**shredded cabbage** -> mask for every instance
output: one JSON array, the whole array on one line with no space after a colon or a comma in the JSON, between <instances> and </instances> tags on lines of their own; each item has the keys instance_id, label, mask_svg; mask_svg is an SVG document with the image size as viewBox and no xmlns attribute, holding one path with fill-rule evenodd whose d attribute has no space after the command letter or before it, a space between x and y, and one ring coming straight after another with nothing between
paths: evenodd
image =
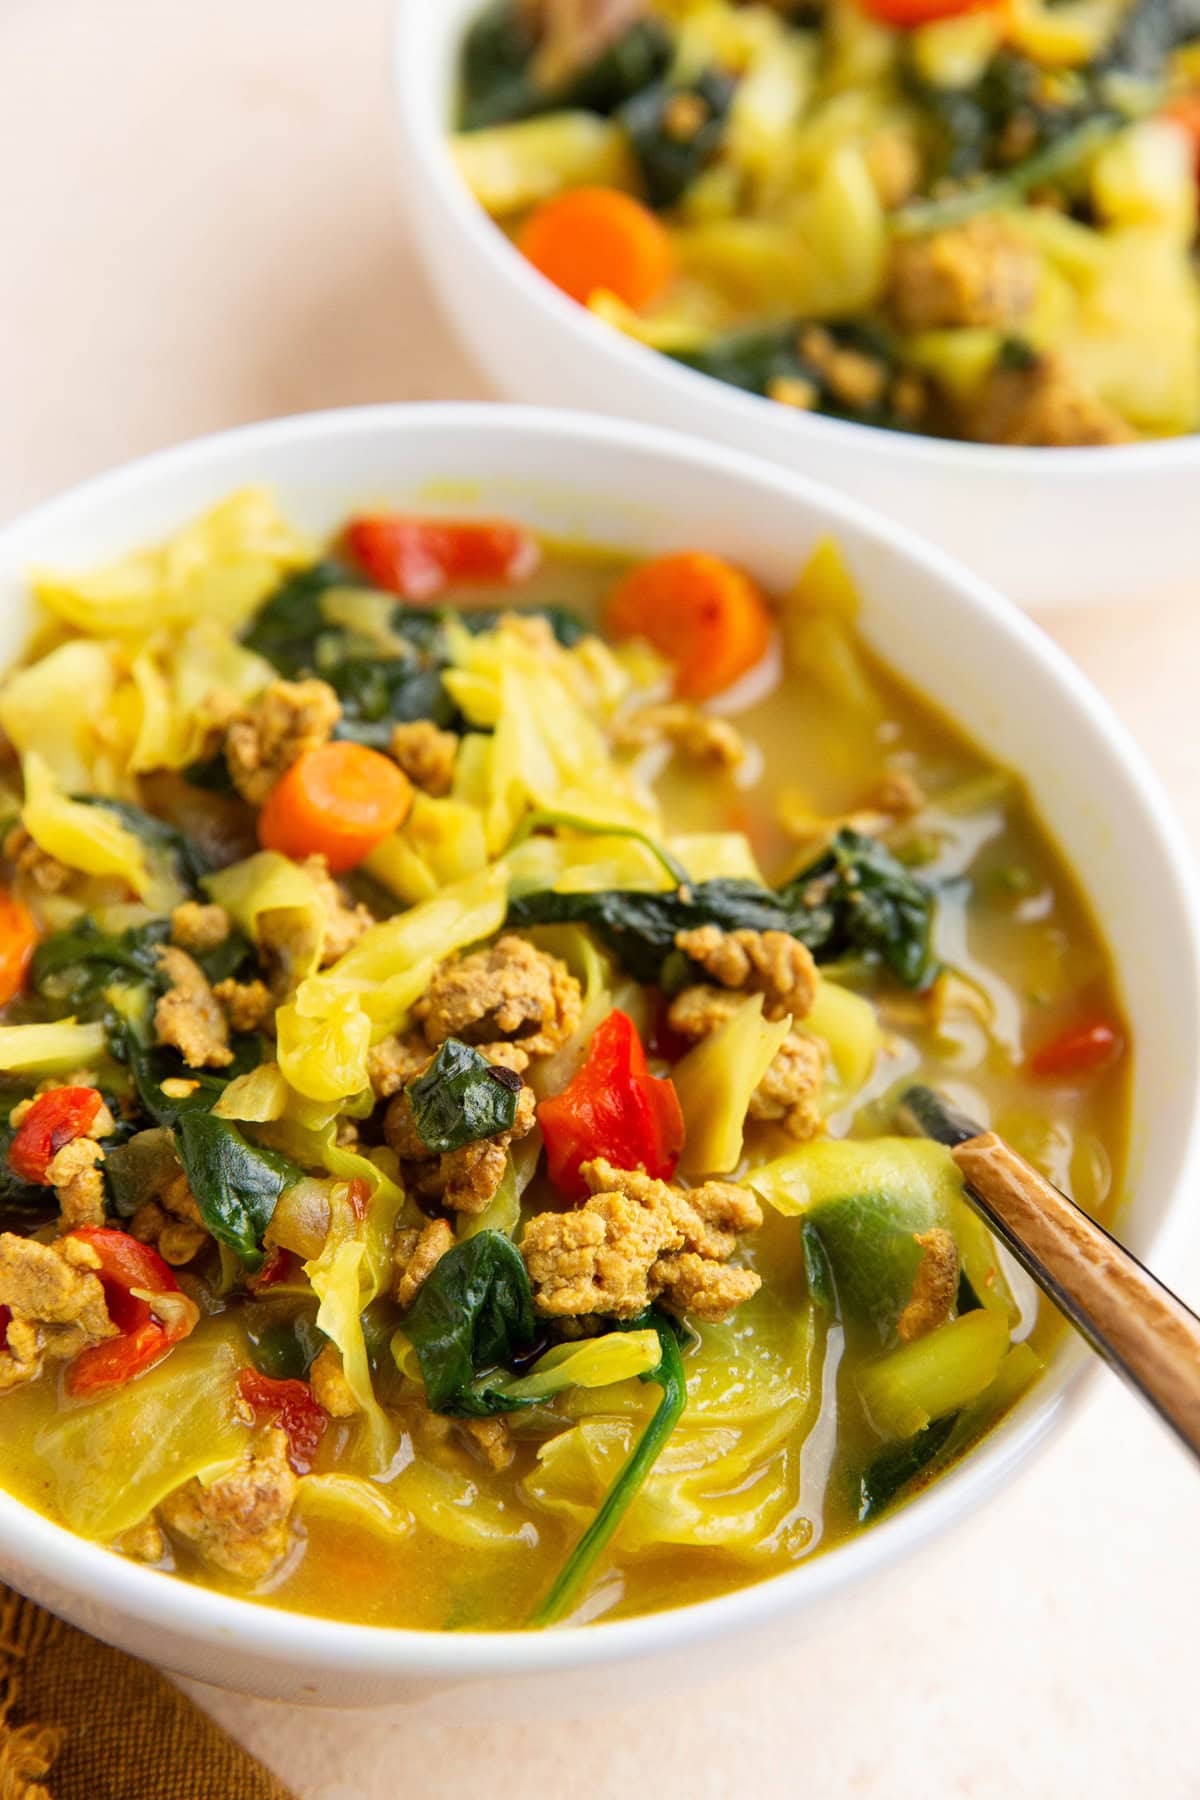
<instances>
[{"instance_id":1,"label":"shredded cabbage","mask_svg":"<svg viewBox=\"0 0 1200 1800\"><path fill-rule=\"evenodd\" d=\"M800 1444L821 1410L823 1331L815 1308L807 1301L784 1307L763 1294L745 1305L727 1326L703 1326L699 1346L686 1359L689 1404L621 1529L621 1547L632 1554L671 1543L712 1547L750 1558L779 1548L779 1532L802 1544L812 1527L798 1513ZM637 1380L592 1391L578 1386L559 1396L554 1409L579 1422L539 1447L535 1467L521 1484L527 1498L553 1514L585 1527L615 1478L653 1406L653 1392Z\"/></svg>"},{"instance_id":2,"label":"shredded cabbage","mask_svg":"<svg viewBox=\"0 0 1200 1800\"><path fill-rule=\"evenodd\" d=\"M662 1360L662 1347L656 1331L612 1332L580 1342L559 1344L544 1354L524 1377L488 1378L488 1391L518 1402L539 1402L571 1388L597 1389L654 1372Z\"/></svg>"},{"instance_id":3,"label":"shredded cabbage","mask_svg":"<svg viewBox=\"0 0 1200 1800\"><path fill-rule=\"evenodd\" d=\"M508 844L523 813L530 809L558 810L597 820L652 829L657 821L654 808L613 760L606 737L594 715L595 695L588 696L587 668L559 646L531 643L519 623L474 636L461 629L448 632L450 652L456 669L443 678L460 703L473 711L478 723L495 724L493 733L474 754L478 761L469 774L483 802L488 850L495 856Z\"/></svg>"},{"instance_id":4,"label":"shredded cabbage","mask_svg":"<svg viewBox=\"0 0 1200 1800\"><path fill-rule=\"evenodd\" d=\"M866 1413L882 1438L907 1440L926 1428L932 1420L946 1417L978 1398L993 1383L1009 1345L1009 1324L1000 1312L982 1307L965 1314L861 1367L856 1382Z\"/></svg>"},{"instance_id":5,"label":"shredded cabbage","mask_svg":"<svg viewBox=\"0 0 1200 1800\"><path fill-rule=\"evenodd\" d=\"M61 790L51 770L39 754L31 751L24 758L25 799L21 814L24 827L40 848L68 867L90 875L115 877L125 882L153 912L168 912L185 898L183 888L166 866L148 855L144 843L111 810L69 799Z\"/></svg>"},{"instance_id":6,"label":"shredded cabbage","mask_svg":"<svg viewBox=\"0 0 1200 1800\"><path fill-rule=\"evenodd\" d=\"M361 1414L372 1473L380 1474L389 1466L398 1444L398 1430L375 1396L360 1315L369 1300L369 1283L364 1280L365 1242L353 1236L340 1236L339 1215L350 1211L344 1206L334 1211L330 1233L320 1257L303 1265L305 1273L320 1301L315 1324L340 1350L344 1376Z\"/></svg>"},{"instance_id":7,"label":"shredded cabbage","mask_svg":"<svg viewBox=\"0 0 1200 1800\"><path fill-rule=\"evenodd\" d=\"M184 768L202 755L214 724L221 722L208 705L213 695L245 701L260 692L275 677L271 664L243 648L231 633L211 619L203 617L181 634L158 633L139 650L131 665L131 675L143 705L140 723L128 760L131 772Z\"/></svg>"},{"instance_id":8,"label":"shredded cabbage","mask_svg":"<svg viewBox=\"0 0 1200 1800\"><path fill-rule=\"evenodd\" d=\"M263 1123L278 1121L286 1116L291 1092L277 1063L268 1062L230 1081L222 1091L212 1108L214 1116L238 1122Z\"/></svg>"},{"instance_id":9,"label":"shredded cabbage","mask_svg":"<svg viewBox=\"0 0 1200 1800\"><path fill-rule=\"evenodd\" d=\"M790 1031L790 1018L771 1023L763 1018L764 997L760 994L746 998L724 1024L696 1046L673 1068L672 1077L683 1113L686 1131L680 1167L688 1174L718 1174L733 1171L741 1158L745 1123L751 1097Z\"/></svg>"},{"instance_id":10,"label":"shredded cabbage","mask_svg":"<svg viewBox=\"0 0 1200 1800\"><path fill-rule=\"evenodd\" d=\"M107 1052L107 1036L103 1023L79 1023L73 1018L66 1018L52 1023L0 1026L0 1071L48 1075L93 1066Z\"/></svg>"},{"instance_id":11,"label":"shredded cabbage","mask_svg":"<svg viewBox=\"0 0 1200 1800\"><path fill-rule=\"evenodd\" d=\"M698 882L713 879L746 879L763 886L765 882L751 846L744 834L736 832L706 832L681 835L669 838L666 843L667 850L683 864L691 878Z\"/></svg>"},{"instance_id":12,"label":"shredded cabbage","mask_svg":"<svg viewBox=\"0 0 1200 1800\"><path fill-rule=\"evenodd\" d=\"M367 1530L392 1545L410 1534L416 1526L412 1514L394 1502L378 1484L351 1475L314 1473L301 1482L297 1497L301 1512Z\"/></svg>"},{"instance_id":13,"label":"shredded cabbage","mask_svg":"<svg viewBox=\"0 0 1200 1800\"><path fill-rule=\"evenodd\" d=\"M234 631L246 622L287 571L314 561L314 547L285 520L265 488L248 488L232 494L156 548L140 551L88 573L37 575L33 583L36 596L52 613L91 636L139 637L161 629L207 618Z\"/></svg>"},{"instance_id":14,"label":"shredded cabbage","mask_svg":"<svg viewBox=\"0 0 1200 1800\"><path fill-rule=\"evenodd\" d=\"M0 726L11 743L25 758L34 754L66 790L85 790L93 785L98 748L92 728L108 709L117 683L110 648L94 642L70 641L51 650L36 662L8 673L0 686Z\"/></svg>"},{"instance_id":15,"label":"shredded cabbage","mask_svg":"<svg viewBox=\"0 0 1200 1800\"><path fill-rule=\"evenodd\" d=\"M487 1493L478 1482L456 1469L444 1467L427 1458L409 1463L389 1486L389 1495L412 1512L423 1529L466 1550L533 1549L538 1541L532 1525L515 1509Z\"/></svg>"},{"instance_id":16,"label":"shredded cabbage","mask_svg":"<svg viewBox=\"0 0 1200 1800\"><path fill-rule=\"evenodd\" d=\"M815 1206L864 1192L883 1191L900 1203L919 1205L928 1214L919 1229L951 1225L955 1202L961 1202L962 1177L948 1149L929 1140L888 1137L864 1140L826 1139L803 1144L784 1156L750 1171L745 1178L756 1194L786 1216L801 1216Z\"/></svg>"},{"instance_id":17,"label":"shredded cabbage","mask_svg":"<svg viewBox=\"0 0 1200 1800\"><path fill-rule=\"evenodd\" d=\"M426 902L369 929L357 945L329 969L302 982L293 1002L277 1011L278 1059L286 1079L298 1092L314 1100L331 1101L361 1092L368 1085L367 1054L370 1043L399 1028L413 1002L424 992L439 961L455 950L488 938L502 926L507 904L507 879L502 868L483 870Z\"/></svg>"},{"instance_id":18,"label":"shredded cabbage","mask_svg":"<svg viewBox=\"0 0 1200 1800\"><path fill-rule=\"evenodd\" d=\"M258 945L267 945L281 957L291 989L317 969L328 921L317 883L302 867L276 851L262 851L207 878L205 885L211 898L226 909L236 925Z\"/></svg>"},{"instance_id":19,"label":"shredded cabbage","mask_svg":"<svg viewBox=\"0 0 1200 1800\"><path fill-rule=\"evenodd\" d=\"M228 1335L212 1341L220 1326L207 1325L173 1350L156 1369L95 1401L59 1413L40 1428L33 1447L44 1464L49 1496L56 1512L81 1536L108 1541L141 1522L166 1496L194 1476L210 1482L239 1459L248 1444L248 1431L238 1417L236 1385L237 1359Z\"/></svg>"},{"instance_id":20,"label":"shredded cabbage","mask_svg":"<svg viewBox=\"0 0 1200 1800\"><path fill-rule=\"evenodd\" d=\"M843 1105L864 1087L871 1074L882 1046L882 1032L875 1009L867 999L823 977L819 982L812 1006L801 1022L802 1029L828 1044L836 1077L833 1099Z\"/></svg>"},{"instance_id":21,"label":"shredded cabbage","mask_svg":"<svg viewBox=\"0 0 1200 1800\"><path fill-rule=\"evenodd\" d=\"M488 854L482 818L476 807L454 799L437 799L418 793L405 827L377 848L366 860L365 871L409 905L432 898L443 888L479 872L487 866Z\"/></svg>"}]
</instances>

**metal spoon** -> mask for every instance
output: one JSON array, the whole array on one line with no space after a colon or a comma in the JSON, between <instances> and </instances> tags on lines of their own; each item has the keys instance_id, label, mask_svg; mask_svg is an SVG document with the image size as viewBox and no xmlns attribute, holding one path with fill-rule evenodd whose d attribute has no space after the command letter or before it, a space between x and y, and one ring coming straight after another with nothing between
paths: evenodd
<instances>
[{"instance_id":1,"label":"metal spoon","mask_svg":"<svg viewBox=\"0 0 1200 1800\"><path fill-rule=\"evenodd\" d=\"M915 1085L902 1096L897 1114L904 1127L947 1145L963 1174L967 1199L1025 1270L1099 1355L1151 1404L1193 1454L1200 1458L1200 1319L1125 1248L1000 1138L955 1110L931 1088Z\"/></svg>"}]
</instances>

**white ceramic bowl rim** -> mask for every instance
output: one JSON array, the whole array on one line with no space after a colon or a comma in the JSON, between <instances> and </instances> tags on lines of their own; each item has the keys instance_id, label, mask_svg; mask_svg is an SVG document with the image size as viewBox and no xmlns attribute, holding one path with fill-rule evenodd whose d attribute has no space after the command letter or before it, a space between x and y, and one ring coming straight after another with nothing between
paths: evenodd
<instances>
[{"instance_id":1,"label":"white ceramic bowl rim","mask_svg":"<svg viewBox=\"0 0 1200 1800\"><path fill-rule=\"evenodd\" d=\"M442 205L450 210L502 282L518 291L530 307L550 309L584 354L607 354L643 380L658 383L684 400L696 398L752 423L767 409L787 412L798 438L808 437L817 445L824 437L850 444L886 439L889 450L923 468L927 477L941 470L992 469L1049 482L1100 473L1115 479L1132 469L1143 475L1159 466L1177 471L1182 461L1200 466L1200 434L1114 446L1053 449L1010 447L941 439L781 408L777 403L697 372L608 325L562 293L527 262L474 199L458 172L449 149L449 124L419 48L430 25L430 0L397 0L395 66L401 130L408 132Z\"/></svg>"},{"instance_id":2,"label":"white ceramic bowl rim","mask_svg":"<svg viewBox=\"0 0 1200 1800\"><path fill-rule=\"evenodd\" d=\"M151 1627L162 1624L198 1643L233 1648L297 1670L327 1666L362 1675L468 1677L559 1672L646 1658L766 1622L871 1576L940 1532L1004 1483L1079 1400L1079 1367L1060 1392L1037 1398L912 1503L837 1549L728 1595L629 1619L537 1632L440 1633L342 1623L227 1596L134 1564L67 1531L0 1491L0 1546L14 1562L46 1582ZM269 453L280 445L335 444L342 437L453 430L467 447L475 437L501 432L507 441L550 439L640 452L675 462L684 478L690 468L724 473L777 495L782 505L799 500L820 509L830 523L894 548L919 567L954 585L962 608L1019 640L1025 656L1051 674L1076 712L1115 746L1198 937L1200 918L1189 853L1143 755L1068 658L996 592L902 528L876 518L854 502L757 459L655 428L581 414L473 403L348 409L252 425L159 452L86 483L0 529L0 559L13 540L53 531L78 511L112 511L138 489L182 471L218 470L233 450ZM1200 1175L1200 1115L1193 1111L1171 1203L1151 1246L1159 1268L1170 1269L1193 1226L1182 1200ZM1191 967L1179 970L1194 1015L1199 984L1194 953Z\"/></svg>"}]
</instances>

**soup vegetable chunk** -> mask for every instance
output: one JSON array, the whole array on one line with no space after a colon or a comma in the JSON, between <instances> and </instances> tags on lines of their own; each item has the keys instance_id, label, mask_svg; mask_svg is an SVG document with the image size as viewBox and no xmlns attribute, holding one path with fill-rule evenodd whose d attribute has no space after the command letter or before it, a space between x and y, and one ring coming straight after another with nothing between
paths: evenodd
<instances>
[{"instance_id":1,"label":"soup vegetable chunk","mask_svg":"<svg viewBox=\"0 0 1200 1800\"><path fill-rule=\"evenodd\" d=\"M523 1627L640 1613L756 1581L856 1532L971 1449L1041 1371L1054 1332L967 1205L947 1152L894 1134L893 1100L915 1075L943 1084L1098 1214L1120 1184L1126 1074L1123 1027L1096 932L1019 789L875 662L855 636L849 572L826 543L781 597L703 547L640 562L544 542L509 522L364 514L321 548L248 489L159 545L92 572L36 574L37 625L25 658L0 680L3 890L0 896L0 1422L7 1489L85 1538L196 1582L347 1620L435 1629Z\"/></svg>"},{"instance_id":2,"label":"soup vegetable chunk","mask_svg":"<svg viewBox=\"0 0 1200 1800\"><path fill-rule=\"evenodd\" d=\"M471 191L542 275L618 330L693 369L786 406L881 428L1018 446L1099 446L1194 432L1200 420L1200 295L1195 264L1200 123L1200 7L1192 0L720 0L491 0L465 37L455 159Z\"/></svg>"}]
</instances>

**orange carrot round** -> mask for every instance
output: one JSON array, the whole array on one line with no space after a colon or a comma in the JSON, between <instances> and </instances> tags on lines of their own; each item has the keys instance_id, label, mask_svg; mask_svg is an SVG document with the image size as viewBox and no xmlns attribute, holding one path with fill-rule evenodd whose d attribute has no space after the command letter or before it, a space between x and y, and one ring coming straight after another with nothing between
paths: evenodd
<instances>
[{"instance_id":1,"label":"orange carrot round","mask_svg":"<svg viewBox=\"0 0 1200 1800\"><path fill-rule=\"evenodd\" d=\"M405 821L413 801L413 788L405 774L385 756L367 747L347 742L332 742L302 754L269 792L257 822L260 845L298 859L317 854L324 856L333 874L353 868Z\"/></svg>"},{"instance_id":2,"label":"orange carrot round","mask_svg":"<svg viewBox=\"0 0 1200 1800\"><path fill-rule=\"evenodd\" d=\"M614 637L642 636L676 665L676 693L687 698L701 700L723 691L761 660L769 646L772 628L770 612L762 594L745 573L720 558L706 553L687 552L662 557L636 568L619 583L605 607L605 626Z\"/></svg>"},{"instance_id":3,"label":"orange carrot round","mask_svg":"<svg viewBox=\"0 0 1200 1800\"><path fill-rule=\"evenodd\" d=\"M22 990L31 959L39 937L38 929L32 915L24 905L5 889L0 889L0 1005L7 1005Z\"/></svg>"},{"instance_id":4,"label":"orange carrot round","mask_svg":"<svg viewBox=\"0 0 1200 1800\"><path fill-rule=\"evenodd\" d=\"M1200 178L1200 90L1191 90L1178 95L1168 102L1159 116L1181 130L1189 141L1199 180Z\"/></svg>"},{"instance_id":5,"label":"orange carrot round","mask_svg":"<svg viewBox=\"0 0 1200 1800\"><path fill-rule=\"evenodd\" d=\"M632 197L612 188L590 187L573 190L546 202L530 214L518 233L517 244L523 255L548 279L576 301L586 305L597 290L608 290L634 310L652 302L668 283L674 270L674 255L669 233L653 212Z\"/></svg>"}]
</instances>

